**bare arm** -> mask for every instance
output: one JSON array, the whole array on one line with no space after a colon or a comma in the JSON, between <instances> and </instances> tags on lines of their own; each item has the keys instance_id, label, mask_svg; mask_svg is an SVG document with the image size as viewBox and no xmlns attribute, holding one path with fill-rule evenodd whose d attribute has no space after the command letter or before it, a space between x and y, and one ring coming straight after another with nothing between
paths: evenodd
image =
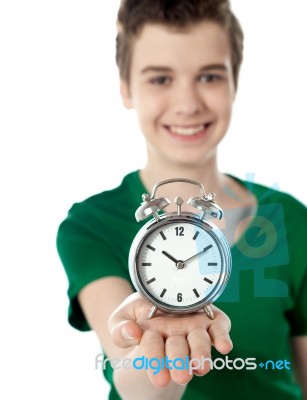
<instances>
[{"instance_id":1,"label":"bare arm","mask_svg":"<svg viewBox=\"0 0 307 400\"><path fill-rule=\"evenodd\" d=\"M303 399L307 400L307 336L297 336L292 338L293 357L294 359L296 377L302 389L303 393Z\"/></svg>"},{"instance_id":2,"label":"bare arm","mask_svg":"<svg viewBox=\"0 0 307 400\"><path fill-rule=\"evenodd\" d=\"M149 337L141 347L137 345L143 333L139 332L138 340L126 340L125 349L114 344L108 326L108 321L111 314L127 297L133 293L132 289L128 282L123 279L114 277L108 277L93 282L84 287L80 292L78 297L81 306L89 324L96 334L105 352L109 358L122 358L126 357L133 358L144 355L144 349L147 341L151 342L154 339ZM144 393L146 393L148 399L161 399L163 394L163 399L180 399L186 387L177 384L173 382L165 388L154 387L148 377L146 370L139 371L135 370L115 369L113 377L115 386L123 400L136 399L144 399Z\"/></svg>"},{"instance_id":3,"label":"bare arm","mask_svg":"<svg viewBox=\"0 0 307 400\"><path fill-rule=\"evenodd\" d=\"M230 322L227 316L214 306L216 318L213 322L203 312L180 317L161 313L150 321L146 319L151 304L136 293L132 294L132 290L128 282L120 278L110 277L95 281L86 286L79 294L80 303L90 325L95 331L105 351L109 358L133 358L143 356L148 358L155 357L162 358L167 355L170 359L187 356L194 357L211 357L211 342L221 353L226 354L231 350L232 346L229 336ZM114 383L123 400L143 399L146 392L146 399L154 400L163 398L175 400L181 398L187 384L193 375L186 370L170 370L165 369L156 374L151 371L119 368L114 371ZM203 375L209 372L209 367L195 369L194 374ZM126 334L122 335L124 329Z\"/></svg>"}]
</instances>

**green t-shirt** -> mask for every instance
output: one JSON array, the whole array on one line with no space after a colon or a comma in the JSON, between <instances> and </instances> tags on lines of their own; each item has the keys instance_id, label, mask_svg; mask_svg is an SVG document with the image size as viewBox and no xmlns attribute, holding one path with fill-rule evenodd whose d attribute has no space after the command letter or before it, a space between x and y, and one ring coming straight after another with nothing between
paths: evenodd
<instances>
[{"instance_id":1,"label":"green t-shirt","mask_svg":"<svg viewBox=\"0 0 307 400\"><path fill-rule=\"evenodd\" d=\"M213 348L212 358L217 361L212 371L204 377L192 377L182 399L193 399L212 400L230 398L256 400L260 398L286 400L302 398L300 388L294 383L289 337L307 334L307 214L306 207L289 195L257 184L245 182L233 177L257 197L258 203L257 211L246 231L231 249L233 262L232 274L226 289L215 304L229 316L232 322L231 337L235 346L227 358L235 362L226 364L231 368L220 368L226 361L226 357L219 354ZM77 295L81 288L96 279L109 276L118 276L130 281L128 269L128 256L131 242L143 223L136 223L134 214L141 201L141 195L146 191L140 179L138 170L127 175L119 187L93 196L82 202L76 204L69 210L68 217L60 225L57 238L57 248L69 281L68 295L69 299L68 321L74 327L84 332L90 329L78 302ZM111 386L109 399L120 399L112 382L112 368L108 362L104 373ZM246 358L253 358L257 368L251 370L246 368L249 362Z\"/></svg>"}]
</instances>

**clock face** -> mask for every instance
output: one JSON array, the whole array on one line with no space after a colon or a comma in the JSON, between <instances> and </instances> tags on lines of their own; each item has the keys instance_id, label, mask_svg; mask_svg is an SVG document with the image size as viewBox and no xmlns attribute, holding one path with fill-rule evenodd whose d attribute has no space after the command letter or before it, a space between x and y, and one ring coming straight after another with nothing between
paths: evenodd
<instances>
[{"instance_id":1,"label":"clock face","mask_svg":"<svg viewBox=\"0 0 307 400\"><path fill-rule=\"evenodd\" d=\"M170 221L158 226L149 232L142 242L138 250L138 255L136 259L136 269L137 279L144 293L158 306L181 310L195 308L217 297L229 275L225 271L225 258L222 245L214 231L202 223L195 224L191 221L182 220L174 222Z\"/></svg>"}]
</instances>

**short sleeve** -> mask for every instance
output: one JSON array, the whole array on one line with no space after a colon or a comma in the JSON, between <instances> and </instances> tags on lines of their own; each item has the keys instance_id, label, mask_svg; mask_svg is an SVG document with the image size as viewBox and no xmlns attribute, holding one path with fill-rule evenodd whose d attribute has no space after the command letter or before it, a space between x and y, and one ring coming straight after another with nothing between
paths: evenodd
<instances>
[{"instance_id":1,"label":"short sleeve","mask_svg":"<svg viewBox=\"0 0 307 400\"><path fill-rule=\"evenodd\" d=\"M70 210L67 217L60 225L57 235L56 243L58 252L68 279L68 296L69 300L68 317L69 323L75 328L82 331L87 331L91 329L81 309L77 296L80 290L89 283L100 278L111 276L117 276L129 280L128 270L120 256L114 248L114 243L112 243L112 236L108 236L108 225L103 223L104 219L97 219L89 213L85 212L79 204L75 204Z\"/></svg>"},{"instance_id":2,"label":"short sleeve","mask_svg":"<svg viewBox=\"0 0 307 400\"><path fill-rule=\"evenodd\" d=\"M287 317L291 327L290 336L307 335L307 248L306 244L307 230L307 210L305 206L296 199L286 193L283 197L283 202L285 217L285 222L287 230L287 240L289 251L289 266L291 275L289 285L289 296L291 299L291 306L287 313Z\"/></svg>"},{"instance_id":3,"label":"short sleeve","mask_svg":"<svg viewBox=\"0 0 307 400\"><path fill-rule=\"evenodd\" d=\"M288 315L288 319L290 323L291 327L291 336L307 335L307 268L306 268L304 277L302 280L299 290L295 299L294 307Z\"/></svg>"}]
</instances>

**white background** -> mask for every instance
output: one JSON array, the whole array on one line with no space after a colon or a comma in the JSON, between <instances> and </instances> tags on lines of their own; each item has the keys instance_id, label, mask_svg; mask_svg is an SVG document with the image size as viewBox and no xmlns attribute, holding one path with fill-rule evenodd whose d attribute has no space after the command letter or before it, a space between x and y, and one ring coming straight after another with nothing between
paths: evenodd
<instances>
[{"instance_id":1,"label":"white background","mask_svg":"<svg viewBox=\"0 0 307 400\"><path fill-rule=\"evenodd\" d=\"M143 142L132 113L121 107L114 57L115 19L119 1L69 0L0 1L0 231L0 305L1 315L0 364L0 399L107 399L107 386L94 366L94 359L100 348L93 333L81 333L69 327L67 320L66 278L55 249L55 238L58 225L72 203L118 184L124 174L143 165ZM221 149L221 169L244 178L247 173L255 173L257 181L270 186L277 183L280 189L291 193L304 202L307 194L305 177L307 81L306 76L307 0L232 0L233 8L242 23L245 33L245 57L232 127Z\"/></svg>"}]
</instances>

